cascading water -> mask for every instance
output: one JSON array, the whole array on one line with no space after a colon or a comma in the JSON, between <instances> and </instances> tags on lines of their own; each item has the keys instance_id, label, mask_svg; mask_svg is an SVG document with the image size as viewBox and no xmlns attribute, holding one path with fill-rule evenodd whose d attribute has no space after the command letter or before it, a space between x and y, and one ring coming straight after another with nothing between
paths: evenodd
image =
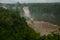
<instances>
[{"instance_id":1,"label":"cascading water","mask_svg":"<svg viewBox=\"0 0 60 40\"><path fill-rule=\"evenodd\" d=\"M29 18L31 18L30 11L29 12L29 7L25 6L23 8L24 13L24 17Z\"/></svg>"},{"instance_id":2,"label":"cascading water","mask_svg":"<svg viewBox=\"0 0 60 40\"><path fill-rule=\"evenodd\" d=\"M33 18L31 18L30 11L28 6L24 6L23 8L24 14L25 19L26 17L27 22L29 22L33 23Z\"/></svg>"}]
</instances>

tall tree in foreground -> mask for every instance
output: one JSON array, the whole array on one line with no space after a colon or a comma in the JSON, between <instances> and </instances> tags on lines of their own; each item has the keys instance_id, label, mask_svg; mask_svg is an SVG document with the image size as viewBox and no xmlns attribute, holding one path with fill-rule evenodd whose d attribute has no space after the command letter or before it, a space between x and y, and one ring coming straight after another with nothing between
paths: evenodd
<instances>
[{"instance_id":1,"label":"tall tree in foreground","mask_svg":"<svg viewBox=\"0 0 60 40\"><path fill-rule=\"evenodd\" d=\"M40 35L36 33L35 32L35 31L28 26L25 19L23 18L25 17L20 17L20 13L19 15L18 11L14 10L7 10L1 7L0 8L0 40L38 40Z\"/></svg>"}]
</instances>

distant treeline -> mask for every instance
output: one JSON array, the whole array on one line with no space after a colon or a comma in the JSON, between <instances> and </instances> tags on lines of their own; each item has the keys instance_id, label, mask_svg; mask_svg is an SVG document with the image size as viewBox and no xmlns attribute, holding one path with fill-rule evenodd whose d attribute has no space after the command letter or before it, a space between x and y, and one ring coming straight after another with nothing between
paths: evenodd
<instances>
[{"instance_id":1,"label":"distant treeline","mask_svg":"<svg viewBox=\"0 0 60 40\"><path fill-rule=\"evenodd\" d=\"M38 3L36 4L31 4L27 6L29 6L31 15L34 20L43 21L51 22L51 23L60 25L60 3Z\"/></svg>"},{"instance_id":2,"label":"distant treeline","mask_svg":"<svg viewBox=\"0 0 60 40\"><path fill-rule=\"evenodd\" d=\"M12 9L13 7L17 7L16 8L16 9L20 11L20 14L24 16L22 8L25 6L28 6L30 10L30 13L33 19L39 21L46 21L50 22L54 24L60 25L60 3L32 3L24 4L20 4L19 2L15 4L1 4L0 2L0 7L1 5L5 5L5 6L9 8L7 9ZM21 9L17 8L18 7L21 7L19 8Z\"/></svg>"}]
</instances>

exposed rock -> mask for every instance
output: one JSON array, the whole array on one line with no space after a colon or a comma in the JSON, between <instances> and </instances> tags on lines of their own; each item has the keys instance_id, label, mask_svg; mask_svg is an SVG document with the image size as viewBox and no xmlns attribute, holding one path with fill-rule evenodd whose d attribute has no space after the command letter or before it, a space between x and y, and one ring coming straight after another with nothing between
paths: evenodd
<instances>
[{"instance_id":1,"label":"exposed rock","mask_svg":"<svg viewBox=\"0 0 60 40\"><path fill-rule=\"evenodd\" d=\"M40 21L35 21L32 23L31 21L27 21L28 25L32 28L37 32L41 34L42 35L46 35L52 33L50 32L57 33L58 33L58 26L48 22Z\"/></svg>"}]
</instances>

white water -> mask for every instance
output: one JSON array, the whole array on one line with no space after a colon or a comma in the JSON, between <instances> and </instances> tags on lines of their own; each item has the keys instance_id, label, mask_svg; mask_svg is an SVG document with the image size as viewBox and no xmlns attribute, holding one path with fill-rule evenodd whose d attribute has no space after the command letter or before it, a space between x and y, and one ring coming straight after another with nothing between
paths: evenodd
<instances>
[{"instance_id":1,"label":"white water","mask_svg":"<svg viewBox=\"0 0 60 40\"><path fill-rule=\"evenodd\" d=\"M30 18L31 18L29 7L25 6L24 8L23 6L24 16Z\"/></svg>"}]
</instances>

